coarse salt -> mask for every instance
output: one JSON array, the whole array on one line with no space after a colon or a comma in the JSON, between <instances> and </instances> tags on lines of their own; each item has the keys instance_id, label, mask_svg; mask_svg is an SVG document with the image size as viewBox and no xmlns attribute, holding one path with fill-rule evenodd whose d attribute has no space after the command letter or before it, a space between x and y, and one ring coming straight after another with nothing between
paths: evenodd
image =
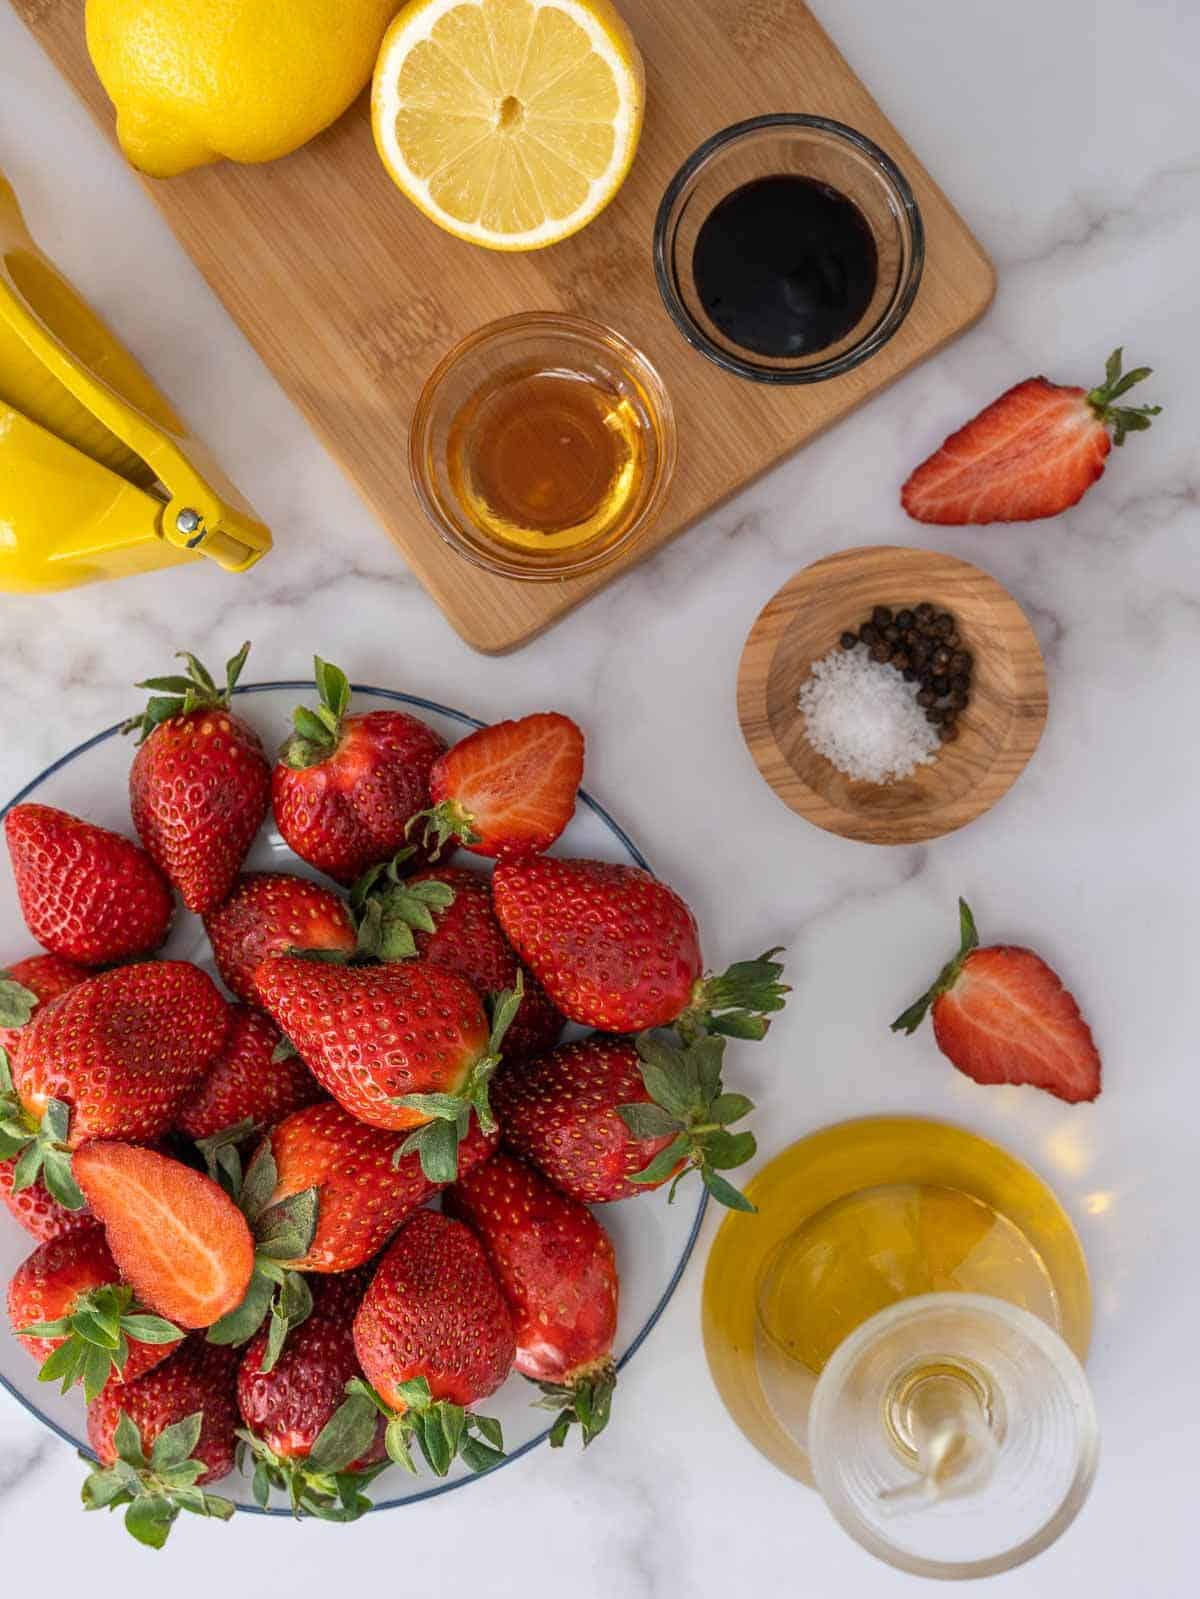
<instances>
[{"instance_id":1,"label":"coarse salt","mask_svg":"<svg viewBox=\"0 0 1200 1599\"><path fill-rule=\"evenodd\" d=\"M893 666L871 660L865 649L835 650L813 663L809 677L801 687L798 704L804 716L806 737L811 746L849 777L881 784L910 775L919 766L931 763L940 745L939 736L916 701L919 684L907 682Z\"/></svg>"}]
</instances>

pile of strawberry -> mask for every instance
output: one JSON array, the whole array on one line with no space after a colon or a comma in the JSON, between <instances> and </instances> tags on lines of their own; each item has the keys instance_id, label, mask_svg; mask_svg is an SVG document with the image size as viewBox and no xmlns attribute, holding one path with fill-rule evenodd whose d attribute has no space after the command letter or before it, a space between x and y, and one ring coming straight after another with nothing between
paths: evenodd
<instances>
[{"instance_id":1,"label":"pile of strawberry","mask_svg":"<svg viewBox=\"0 0 1200 1599\"><path fill-rule=\"evenodd\" d=\"M761 1038L787 993L774 952L706 977L694 916L671 888L639 868L546 856L572 817L583 772L584 737L568 717L549 712L479 730L453 747L402 710L350 714L350 684L335 666L316 660L317 706L295 711L295 728L274 764L231 701L249 646L229 663L222 687L188 654L185 673L153 680L130 776L131 819L142 844L45 805L15 805L3 824L23 916L42 950L0 974L0 1198L39 1243L8 1286L11 1325L47 1380L83 1387L96 1466L83 1488L87 1508L122 1508L131 1534L158 1548L181 1510L226 1519L234 1505L208 1490L237 1464L251 1470L257 1500L283 1490L295 1512L345 1522L370 1507L365 1488L389 1462L446 1475L456 1458L478 1472L503 1458L500 1424L475 1410L515 1370L539 1386L557 1445L576 1424L586 1445L605 1427L613 1395L618 1279L612 1242L587 1206L641 1194L695 1170L718 1201L749 1208L723 1174L754 1154L753 1134L729 1130L754 1107L721 1083L725 1037ZM229 1000L199 965L157 957L171 926L177 898L202 918ZM341 888L293 874L241 871L269 811L290 850ZM496 862L492 876L447 860L458 848ZM597 1031L562 1044L567 1022Z\"/></svg>"}]
</instances>

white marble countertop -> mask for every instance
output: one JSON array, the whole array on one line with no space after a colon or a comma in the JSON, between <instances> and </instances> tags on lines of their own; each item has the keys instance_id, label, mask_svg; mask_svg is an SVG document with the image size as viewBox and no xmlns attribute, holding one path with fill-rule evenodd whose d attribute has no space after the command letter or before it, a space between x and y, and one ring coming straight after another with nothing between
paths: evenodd
<instances>
[{"instance_id":1,"label":"white marble countertop","mask_svg":"<svg viewBox=\"0 0 1200 1599\"><path fill-rule=\"evenodd\" d=\"M277 551L247 580L198 569L40 599L0 598L4 702L0 795L12 794L51 758L130 709L130 686L184 643L213 658L253 636L255 677L306 677L314 646L365 679L495 716L554 703L578 717L590 737L590 783L698 909L713 964L777 941L790 947L791 1009L739 1075L758 1102L763 1157L820 1124L869 1111L918 1110L959 1120L1021 1152L1057 1185L1081 1231L1094 1271L1097 1318L1090 1370L1105 1428L1103 1467L1089 1505L1057 1547L988 1589L1012 1599L1076 1592L1095 1599L1194 1592L1200 1428L1196 1143L1200 1111L1191 987L1200 871L1194 834L1200 751L1194 736L1200 651L1197 268L1200 252L1200 11L1192 0L1010 0L1002 7L943 0L817 0L819 15L996 258L997 304L977 330L522 652L484 660L460 643L212 296L140 190L7 7L0 7L0 156L36 235L142 358L276 530ZM540 1452L469 1491L347 1530L240 1519L227 1528L180 1524L155 1573L181 1599L204 1599L218 1577L262 1598L374 1582L439 1599L465 1593L602 1599L768 1592L879 1599L917 1587L853 1547L813 1495L777 1473L740 1437L708 1380L697 1310L711 1215L694 1264L652 1339L627 1372L613 1428L590 1454ZM760 781L737 732L733 687L741 643L762 602L800 565L846 545L890 540L940 547L988 567L1029 610L1047 656L1052 710L1041 752L1010 797L966 832L923 848L880 850L822 835L783 808ZM1133 439L1080 508L1055 522L1011 529L927 531L905 521L896 492L908 469L979 404L1030 372L1090 384L1116 343L1157 369L1152 396L1167 408L1151 434ZM952 1070L926 1035L903 1046L885 1028L949 943L957 893L970 897L986 934L1036 944L1084 1001L1106 1059L1105 1093L1095 1106L1072 1109L1032 1090L978 1089ZM0 1395L0 1533L12 1592L84 1590L107 1599L149 1562L108 1518L75 1513L80 1468L67 1449Z\"/></svg>"}]
</instances>

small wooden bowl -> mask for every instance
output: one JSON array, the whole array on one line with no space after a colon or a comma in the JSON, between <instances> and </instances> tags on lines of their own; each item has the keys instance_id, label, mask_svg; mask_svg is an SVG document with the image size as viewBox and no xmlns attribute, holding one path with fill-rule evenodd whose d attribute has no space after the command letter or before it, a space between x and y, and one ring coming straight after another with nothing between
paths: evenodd
<instances>
[{"instance_id":1,"label":"small wooden bowl","mask_svg":"<svg viewBox=\"0 0 1200 1599\"><path fill-rule=\"evenodd\" d=\"M906 547L878 546L853 549L830 556L799 572L773 596L756 621L741 656L737 705L743 736L765 780L789 807L824 829L852 839L879 844L906 844L954 832L988 810L1015 782L1039 743L1047 713L1047 688L1040 648L1027 618L1013 599L988 573L948 555ZM926 600L954 615L974 662L970 702L960 721L960 736L909 778L881 786L846 777L807 743L797 696L814 662L835 647L842 631L859 627L878 603L897 610Z\"/></svg>"}]
</instances>

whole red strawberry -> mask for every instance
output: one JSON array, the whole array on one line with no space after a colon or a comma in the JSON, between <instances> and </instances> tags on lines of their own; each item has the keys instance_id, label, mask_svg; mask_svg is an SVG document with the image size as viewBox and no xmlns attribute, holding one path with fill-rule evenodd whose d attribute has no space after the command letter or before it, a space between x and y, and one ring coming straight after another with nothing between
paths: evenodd
<instances>
[{"instance_id":1,"label":"whole red strawberry","mask_svg":"<svg viewBox=\"0 0 1200 1599\"><path fill-rule=\"evenodd\" d=\"M86 1208L76 1211L70 1210L54 1199L40 1177L27 1187L14 1191L16 1161L15 1157L0 1161L0 1198L9 1212L22 1227L42 1243L93 1226L94 1219Z\"/></svg>"},{"instance_id":2,"label":"whole red strawberry","mask_svg":"<svg viewBox=\"0 0 1200 1599\"><path fill-rule=\"evenodd\" d=\"M492 1024L476 991L464 978L430 963L416 960L387 965L350 967L279 956L260 965L256 980L263 1002L325 1089L351 1114L371 1125L388 1129L415 1128L403 1148L419 1150L425 1174L435 1183L454 1180L457 1144L466 1134L473 1108L485 1132L493 1126L486 1085L499 1060L499 1048L520 994L502 997Z\"/></svg>"},{"instance_id":3,"label":"whole red strawberry","mask_svg":"<svg viewBox=\"0 0 1200 1599\"><path fill-rule=\"evenodd\" d=\"M429 773L446 743L420 720L401 711L376 711L362 715L348 716L351 690L344 672L316 657L315 674L321 703L315 712L301 706L295 713L296 732L285 744L272 776L274 815L284 840L300 858L347 886L372 864L391 857L403 846L410 821L429 804Z\"/></svg>"},{"instance_id":4,"label":"whole red strawberry","mask_svg":"<svg viewBox=\"0 0 1200 1599\"><path fill-rule=\"evenodd\" d=\"M1122 375L1122 349L1116 349L1108 360L1104 385L1091 390L1053 384L1043 377L1031 378L1011 388L943 443L907 480L900 494L908 515L921 522L954 525L1028 521L1053 516L1077 503L1103 472L1113 444L1122 445L1128 433L1147 429L1161 406L1121 407L1114 402L1152 372L1144 367Z\"/></svg>"},{"instance_id":5,"label":"whole red strawberry","mask_svg":"<svg viewBox=\"0 0 1200 1599\"><path fill-rule=\"evenodd\" d=\"M16 1057L25 1024L30 1020L36 1007L51 1000L88 979L92 974L89 970L57 955L43 954L28 957L6 969L0 969L0 1049L6 1049L11 1063Z\"/></svg>"},{"instance_id":6,"label":"whole red strawberry","mask_svg":"<svg viewBox=\"0 0 1200 1599\"><path fill-rule=\"evenodd\" d=\"M253 981L256 969L268 956L288 954L293 949L314 949L354 955L356 948L355 927L345 903L336 893L309 879L285 873L253 873L240 875L224 904L203 918L219 973L231 992L249 1004L261 1004Z\"/></svg>"},{"instance_id":7,"label":"whole red strawberry","mask_svg":"<svg viewBox=\"0 0 1200 1599\"><path fill-rule=\"evenodd\" d=\"M235 1392L237 1356L233 1350L215 1347L194 1336L167 1360L132 1383L109 1387L88 1406L88 1437L101 1465L83 1483L83 1504L89 1510L124 1508L126 1529L140 1542L155 1548L162 1547L180 1510L227 1521L235 1512L233 1503L202 1490L228 1475L234 1466L237 1416Z\"/></svg>"},{"instance_id":8,"label":"whole red strawberry","mask_svg":"<svg viewBox=\"0 0 1200 1599\"><path fill-rule=\"evenodd\" d=\"M45 805L28 803L15 806L5 816L4 824L22 915L34 938L50 952L85 966L103 965L153 953L166 939L174 907L170 886L147 853L125 837Z\"/></svg>"},{"instance_id":9,"label":"whole red strawberry","mask_svg":"<svg viewBox=\"0 0 1200 1599\"><path fill-rule=\"evenodd\" d=\"M270 765L255 729L230 711L231 697L251 647L248 642L227 665L225 687L219 690L209 672L190 652L179 652L189 669L186 675L150 679L136 686L154 691L146 712L124 724L123 732L139 731L139 746L130 771L130 802L135 827L149 854L161 867L189 909L203 915L223 902L268 811L270 796Z\"/></svg>"},{"instance_id":10,"label":"whole red strawberry","mask_svg":"<svg viewBox=\"0 0 1200 1599\"><path fill-rule=\"evenodd\" d=\"M506 1060L522 1059L554 1047L566 1022L531 973L525 971L499 925L492 903L490 880L474 869L438 865L403 879L391 864L374 867L357 882L351 899L360 914L359 944L361 952L386 961L410 958L414 955L466 978L484 1000L523 984L523 998L503 1041Z\"/></svg>"},{"instance_id":11,"label":"whole red strawberry","mask_svg":"<svg viewBox=\"0 0 1200 1599\"><path fill-rule=\"evenodd\" d=\"M704 977L696 919L679 895L642 868L597 861L541 857L525 863L498 866L491 881L495 909L505 934L561 1012L574 1022L609 1032L634 1032L676 1024L686 1038L706 1029L744 1038L762 1038L770 1025L765 1013L782 1008L787 988L777 982L782 970L769 951L757 961L738 963L721 976Z\"/></svg>"},{"instance_id":12,"label":"whole red strawberry","mask_svg":"<svg viewBox=\"0 0 1200 1599\"><path fill-rule=\"evenodd\" d=\"M28 1026L11 1078L12 1093L6 1097L0 1081L0 1156L6 1158L24 1148L13 1186L26 1187L42 1172L52 1195L70 1208L80 1209L81 1199L71 1174L69 1152L97 1138L152 1141L166 1134L217 1058L228 1026L228 1007L205 972L185 962L150 962L118 969L95 977L37 1010Z\"/></svg>"},{"instance_id":13,"label":"whole red strawberry","mask_svg":"<svg viewBox=\"0 0 1200 1599\"><path fill-rule=\"evenodd\" d=\"M502 1457L499 1424L466 1408L494 1392L506 1379L516 1355L510 1311L478 1239L465 1224L423 1209L406 1224L382 1258L353 1323L355 1348L369 1387L351 1384L351 1392L370 1400L394 1422L387 1429L388 1453L412 1470L408 1442L415 1439L432 1471L444 1477L457 1454L475 1471L494 1464Z\"/></svg>"},{"instance_id":14,"label":"whole red strawberry","mask_svg":"<svg viewBox=\"0 0 1200 1599\"><path fill-rule=\"evenodd\" d=\"M754 1208L720 1173L750 1160L757 1147L752 1132L730 1133L729 1126L754 1108L742 1094L724 1092L721 1076L725 1040L704 1035L682 1049L650 1035L631 1041L598 1035L559 1047L538 1059L502 1069L494 1080L495 1105L505 1147L528 1161L561 1190L586 1205L624 1199L674 1180L671 1190L690 1169L697 1169L708 1192L722 1204L745 1211Z\"/></svg>"},{"instance_id":15,"label":"whole red strawberry","mask_svg":"<svg viewBox=\"0 0 1200 1599\"><path fill-rule=\"evenodd\" d=\"M1101 1090L1101 1061L1090 1030L1073 998L1056 974L1034 951L1018 946L980 946L971 908L960 898L960 951L943 969L933 987L899 1017L891 1030L912 1034L930 1010L939 1049L959 1070L979 1084L1031 1084L1071 1103L1094 1100Z\"/></svg>"},{"instance_id":16,"label":"whole red strawberry","mask_svg":"<svg viewBox=\"0 0 1200 1599\"><path fill-rule=\"evenodd\" d=\"M617 1328L618 1282L614 1250L608 1235L586 1207L549 1184L529 1166L501 1153L453 1186L446 1195L449 1211L469 1224L481 1240L513 1314L516 1340L516 1369L542 1387L546 1406L561 1411L550 1434L552 1446L561 1446L572 1423L579 1423L585 1447L602 1431L609 1418L616 1373L611 1351Z\"/></svg>"},{"instance_id":17,"label":"whole red strawberry","mask_svg":"<svg viewBox=\"0 0 1200 1599\"><path fill-rule=\"evenodd\" d=\"M462 740L437 760L430 775L431 811L422 820L425 843L440 849L454 838L474 853L506 861L523 860L547 850L562 834L572 817L583 773L585 738L575 722L560 713L547 712L483 727Z\"/></svg>"},{"instance_id":18,"label":"whole red strawberry","mask_svg":"<svg viewBox=\"0 0 1200 1599\"><path fill-rule=\"evenodd\" d=\"M363 1264L379 1252L403 1222L442 1188L423 1174L418 1153L400 1154L406 1135L372 1127L356 1119L335 1102L327 1101L296 1112L273 1129L269 1141L278 1174L270 1202L275 1205L296 1194L315 1189L318 1199L318 1220L315 1234L305 1254L291 1263L295 1270L318 1273L340 1273ZM458 1169L465 1174L491 1155L498 1141L498 1133L483 1134L475 1121L458 1149Z\"/></svg>"},{"instance_id":19,"label":"whole red strawberry","mask_svg":"<svg viewBox=\"0 0 1200 1599\"><path fill-rule=\"evenodd\" d=\"M7 1296L8 1316L20 1343L41 1366L40 1379L61 1382L63 1393L80 1381L89 1402L109 1383L131 1382L168 1357L184 1337L180 1329L136 1304L132 1290L123 1284L101 1226L94 1222L87 1228L42 1244L24 1261L10 1281Z\"/></svg>"},{"instance_id":20,"label":"whole red strawberry","mask_svg":"<svg viewBox=\"0 0 1200 1599\"><path fill-rule=\"evenodd\" d=\"M371 1506L362 1490L387 1458L383 1440L386 1422L371 1406L363 1428L344 1425L350 1418L343 1409L348 1381L362 1376L354 1346L353 1321L367 1285L368 1273L360 1271L323 1279L314 1287L312 1312L291 1336L282 1355L269 1371L262 1370L268 1335L260 1333L247 1347L238 1372L238 1404L246 1430L238 1433L254 1457L254 1493L259 1504L267 1504L272 1487L287 1493L293 1513L338 1521L354 1520Z\"/></svg>"},{"instance_id":21,"label":"whole red strawberry","mask_svg":"<svg viewBox=\"0 0 1200 1599\"><path fill-rule=\"evenodd\" d=\"M270 1127L295 1110L323 1099L323 1090L299 1057L274 1058L282 1037L272 1019L241 1003L230 1007L228 1032L219 1058L177 1119L177 1127L191 1139L207 1138L238 1123L250 1121L260 1128Z\"/></svg>"}]
</instances>

